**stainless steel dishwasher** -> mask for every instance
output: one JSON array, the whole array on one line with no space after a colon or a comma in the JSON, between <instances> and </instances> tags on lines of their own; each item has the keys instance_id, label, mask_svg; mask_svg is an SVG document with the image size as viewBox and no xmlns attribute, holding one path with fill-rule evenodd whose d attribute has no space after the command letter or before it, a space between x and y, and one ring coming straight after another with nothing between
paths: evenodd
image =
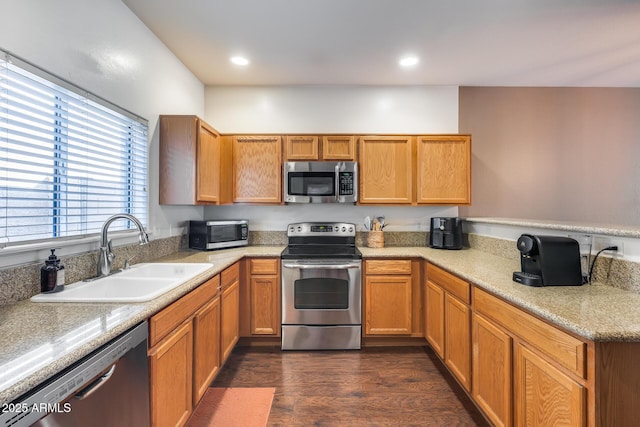
<instances>
[{"instance_id":1,"label":"stainless steel dishwasher","mask_svg":"<svg viewBox=\"0 0 640 427\"><path fill-rule=\"evenodd\" d=\"M39 426L57 426L61 427L100 426L108 427L119 426L150 426L149 405L149 381L147 351L148 325L145 321L111 341L8 405L11 412L7 411L0 414L0 427Z\"/></svg>"}]
</instances>

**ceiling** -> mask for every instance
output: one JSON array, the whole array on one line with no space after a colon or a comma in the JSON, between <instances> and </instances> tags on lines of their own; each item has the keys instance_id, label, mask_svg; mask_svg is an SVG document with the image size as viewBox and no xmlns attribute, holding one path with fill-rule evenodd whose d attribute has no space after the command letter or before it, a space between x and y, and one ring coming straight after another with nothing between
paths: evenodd
<instances>
[{"instance_id":1,"label":"ceiling","mask_svg":"<svg viewBox=\"0 0 640 427\"><path fill-rule=\"evenodd\" d=\"M640 0L285 0L122 0L205 85L407 85L640 87ZM421 62L403 70L398 65L398 59L405 54L416 54ZM244 55L251 61L247 67L240 67L228 61L232 55Z\"/></svg>"}]
</instances>

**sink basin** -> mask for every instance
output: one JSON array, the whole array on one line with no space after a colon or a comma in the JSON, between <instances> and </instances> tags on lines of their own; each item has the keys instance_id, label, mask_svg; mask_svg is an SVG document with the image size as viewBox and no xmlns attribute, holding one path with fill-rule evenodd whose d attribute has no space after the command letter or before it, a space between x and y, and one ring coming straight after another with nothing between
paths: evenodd
<instances>
[{"instance_id":1,"label":"sink basin","mask_svg":"<svg viewBox=\"0 0 640 427\"><path fill-rule=\"evenodd\" d=\"M66 286L62 292L47 294L39 294L32 297L30 301L39 302L143 302L151 300L177 287L211 267L211 264L199 263L146 263L137 265L116 274L89 282L77 282Z\"/></svg>"},{"instance_id":2,"label":"sink basin","mask_svg":"<svg viewBox=\"0 0 640 427\"><path fill-rule=\"evenodd\" d=\"M186 277L190 278L202 272L211 267L211 264L201 263L143 263L132 266L131 268L118 273L118 276L125 277L130 277L153 278L158 277L163 278L168 277L173 278Z\"/></svg>"}]
</instances>

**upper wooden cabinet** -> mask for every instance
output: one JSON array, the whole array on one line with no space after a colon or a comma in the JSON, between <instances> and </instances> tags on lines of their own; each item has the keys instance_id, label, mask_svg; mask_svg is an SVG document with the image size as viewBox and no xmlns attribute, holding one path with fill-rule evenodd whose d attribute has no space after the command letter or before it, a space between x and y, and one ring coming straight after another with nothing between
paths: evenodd
<instances>
[{"instance_id":1,"label":"upper wooden cabinet","mask_svg":"<svg viewBox=\"0 0 640 427\"><path fill-rule=\"evenodd\" d=\"M187 205L202 204L222 204L231 202L231 146L211 127L201 119L195 116L184 116L160 115L159 204Z\"/></svg>"},{"instance_id":2,"label":"upper wooden cabinet","mask_svg":"<svg viewBox=\"0 0 640 427\"><path fill-rule=\"evenodd\" d=\"M355 161L355 137L352 135L327 135L323 136L309 135L287 135L285 138L285 157L287 161L317 161L322 160L351 161Z\"/></svg>"},{"instance_id":3,"label":"upper wooden cabinet","mask_svg":"<svg viewBox=\"0 0 640 427\"><path fill-rule=\"evenodd\" d=\"M273 136L233 136L233 202L275 204L281 203L282 199L282 137Z\"/></svg>"},{"instance_id":4,"label":"upper wooden cabinet","mask_svg":"<svg viewBox=\"0 0 640 427\"><path fill-rule=\"evenodd\" d=\"M312 160L319 160L320 156L320 152L319 145L320 147L319 137L314 135L287 135L285 138L285 155L287 161Z\"/></svg>"},{"instance_id":5,"label":"upper wooden cabinet","mask_svg":"<svg viewBox=\"0 0 640 427\"><path fill-rule=\"evenodd\" d=\"M364 136L359 138L359 187L360 193L359 204L411 204L413 199L412 158L413 136Z\"/></svg>"},{"instance_id":6,"label":"upper wooden cabinet","mask_svg":"<svg viewBox=\"0 0 640 427\"><path fill-rule=\"evenodd\" d=\"M471 137L467 135L433 135L417 137L417 151L416 200L417 204L442 204L461 205L470 204L471 200Z\"/></svg>"}]
</instances>

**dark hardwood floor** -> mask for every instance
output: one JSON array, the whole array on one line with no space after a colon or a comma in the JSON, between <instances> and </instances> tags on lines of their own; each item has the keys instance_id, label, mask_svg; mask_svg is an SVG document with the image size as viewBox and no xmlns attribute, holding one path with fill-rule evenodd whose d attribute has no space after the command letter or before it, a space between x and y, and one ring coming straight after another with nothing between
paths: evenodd
<instances>
[{"instance_id":1,"label":"dark hardwood floor","mask_svg":"<svg viewBox=\"0 0 640 427\"><path fill-rule=\"evenodd\" d=\"M269 419L269 426L484 426L489 425L429 347L368 348L358 351L281 351L277 348L237 347L212 385L216 387L275 387L276 391Z\"/></svg>"}]
</instances>

